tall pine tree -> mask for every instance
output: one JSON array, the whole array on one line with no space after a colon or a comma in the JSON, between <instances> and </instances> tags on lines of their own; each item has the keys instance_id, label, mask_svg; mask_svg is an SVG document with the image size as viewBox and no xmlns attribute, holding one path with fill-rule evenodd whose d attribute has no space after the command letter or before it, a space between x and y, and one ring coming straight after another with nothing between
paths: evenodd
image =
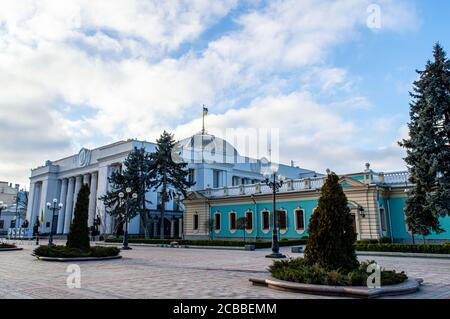
<instances>
[{"instance_id":1,"label":"tall pine tree","mask_svg":"<svg viewBox=\"0 0 450 319\"><path fill-rule=\"evenodd\" d=\"M359 264L356 257L354 243L356 236L346 196L339 182L339 177L334 173L328 174L328 176L321 190L321 195L318 202L318 206L315 210L310 219L308 230L309 234L305 251L305 259L308 264L318 264L323 267L330 270L335 270L350 271L358 267Z\"/></svg>"},{"instance_id":2,"label":"tall pine tree","mask_svg":"<svg viewBox=\"0 0 450 319\"><path fill-rule=\"evenodd\" d=\"M88 219L89 197L89 193L90 193L88 185L83 184L80 189L78 194L74 212L74 218L72 223L70 227L70 231L68 235L66 246L70 248L86 249L90 248L89 236Z\"/></svg>"},{"instance_id":3,"label":"tall pine tree","mask_svg":"<svg viewBox=\"0 0 450 319\"><path fill-rule=\"evenodd\" d=\"M129 220L139 214L141 219L141 224L144 228L145 236L149 238L149 230L148 211L147 204L150 203L146 198L146 193L151 189L150 170L150 154L146 152L144 148L136 149L129 153L123 164L124 168L121 172L117 171L111 174L109 181L111 185L111 190L105 195L100 198L104 203L109 214L116 217L117 221L124 220L125 214L125 206L119 204L119 192L125 193L127 186L131 188L133 193L136 193L138 196L136 200L130 201L128 209L128 213L127 217Z\"/></svg>"},{"instance_id":4,"label":"tall pine tree","mask_svg":"<svg viewBox=\"0 0 450 319\"><path fill-rule=\"evenodd\" d=\"M400 145L406 148L407 154L405 160L408 166L410 174L410 181L414 185L408 196L405 209L406 221L414 239L414 234L425 236L429 235L433 231L438 233L442 231L440 226L439 217L447 214L450 206L450 125L449 121L450 103L450 64L441 46L437 43L434 49L434 62L428 61L424 71L417 71L419 78L413 85L412 100L410 107L409 139L403 140Z\"/></svg>"},{"instance_id":5,"label":"tall pine tree","mask_svg":"<svg viewBox=\"0 0 450 319\"><path fill-rule=\"evenodd\" d=\"M165 207L166 203L175 197L177 193L181 193L185 197L187 189L195 184L188 181L188 172L186 169L187 163L181 162L175 162L172 157L172 153L176 144L172 134L165 131L163 133L157 141L156 152L152 153L150 156L152 162L150 173L151 184L154 189L159 192L161 197L160 220L160 237L164 239L164 225Z\"/></svg>"}]
</instances>

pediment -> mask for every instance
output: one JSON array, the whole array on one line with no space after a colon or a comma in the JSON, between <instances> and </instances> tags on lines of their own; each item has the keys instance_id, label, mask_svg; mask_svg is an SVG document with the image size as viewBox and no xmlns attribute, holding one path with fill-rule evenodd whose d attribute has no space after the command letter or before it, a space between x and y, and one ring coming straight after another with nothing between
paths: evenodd
<instances>
[{"instance_id":1,"label":"pediment","mask_svg":"<svg viewBox=\"0 0 450 319\"><path fill-rule=\"evenodd\" d=\"M339 179L339 184L343 187L364 187L365 185L365 184L359 181L347 176L344 176Z\"/></svg>"}]
</instances>

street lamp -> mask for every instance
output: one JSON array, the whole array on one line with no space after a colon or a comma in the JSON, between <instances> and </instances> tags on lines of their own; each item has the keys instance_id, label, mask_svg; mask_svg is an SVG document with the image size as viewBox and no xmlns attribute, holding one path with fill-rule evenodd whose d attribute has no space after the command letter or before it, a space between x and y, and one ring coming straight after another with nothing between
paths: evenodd
<instances>
[{"instance_id":1,"label":"street lamp","mask_svg":"<svg viewBox=\"0 0 450 319\"><path fill-rule=\"evenodd\" d=\"M129 250L133 249L128 245L128 225L129 221L128 212L128 208L130 197L130 193L131 195L132 190L129 186L124 190L126 191L126 195L122 192L121 191L118 195L120 199L120 204L122 205L125 197L125 229L122 249L125 250ZM133 193L131 196L135 201L138 197L137 193Z\"/></svg>"},{"instance_id":2,"label":"street lamp","mask_svg":"<svg viewBox=\"0 0 450 319\"><path fill-rule=\"evenodd\" d=\"M48 209L52 212L52 216L50 224L50 232L48 245L51 246L53 246L53 222L55 214L55 212L59 212L62 209L63 205L62 203L57 204L57 200L55 197L52 202L52 205L49 201L46 205Z\"/></svg>"},{"instance_id":3,"label":"street lamp","mask_svg":"<svg viewBox=\"0 0 450 319\"><path fill-rule=\"evenodd\" d=\"M266 255L267 258L283 258L287 257L279 252L278 229L278 222L276 206L276 193L282 186L284 182L283 180L284 178L279 174L278 179L275 171L272 172L273 179L271 181L268 177L263 181L271 188L273 197L273 219L272 242L272 252L270 255Z\"/></svg>"}]
</instances>

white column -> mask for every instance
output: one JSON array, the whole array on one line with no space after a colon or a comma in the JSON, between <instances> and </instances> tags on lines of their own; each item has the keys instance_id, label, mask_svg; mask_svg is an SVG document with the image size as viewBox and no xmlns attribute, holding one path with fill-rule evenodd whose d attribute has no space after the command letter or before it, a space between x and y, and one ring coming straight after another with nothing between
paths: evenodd
<instances>
[{"instance_id":1,"label":"white column","mask_svg":"<svg viewBox=\"0 0 450 319\"><path fill-rule=\"evenodd\" d=\"M99 198L106 194L108 190L108 183L109 171L109 166L104 166L99 168L97 180L98 185L97 186L97 198ZM101 216L102 226L101 233L111 234L110 224L110 217L107 213L104 205L101 200L99 203L99 208Z\"/></svg>"},{"instance_id":2,"label":"white column","mask_svg":"<svg viewBox=\"0 0 450 319\"><path fill-rule=\"evenodd\" d=\"M62 208L59 212L58 220L57 231L58 234L62 234L64 232L65 214L66 203L68 180L66 179L62 179L61 182L61 189L59 202L63 204Z\"/></svg>"},{"instance_id":3,"label":"white column","mask_svg":"<svg viewBox=\"0 0 450 319\"><path fill-rule=\"evenodd\" d=\"M88 185L89 187L89 180L90 174L85 174L83 177L83 183L84 185Z\"/></svg>"},{"instance_id":4,"label":"white column","mask_svg":"<svg viewBox=\"0 0 450 319\"><path fill-rule=\"evenodd\" d=\"M89 204L89 210L88 225L89 227L93 226L93 224L95 216L97 199L97 173L95 172L96 173L92 173L91 178Z\"/></svg>"},{"instance_id":5,"label":"white column","mask_svg":"<svg viewBox=\"0 0 450 319\"><path fill-rule=\"evenodd\" d=\"M172 217L170 224L170 237L173 238L174 238L175 232L175 221Z\"/></svg>"},{"instance_id":6,"label":"white column","mask_svg":"<svg viewBox=\"0 0 450 319\"><path fill-rule=\"evenodd\" d=\"M74 177L70 177L69 179L68 177L68 185L66 201L65 212L64 233L64 234L68 234L70 230L70 225L72 220L73 206L74 185Z\"/></svg>"},{"instance_id":7,"label":"white column","mask_svg":"<svg viewBox=\"0 0 450 319\"><path fill-rule=\"evenodd\" d=\"M73 202L74 202L73 207L74 210L76 208L76 204L79 191L81 189L82 181L82 176L80 175L75 177L75 186ZM72 221L74 217L74 214L72 214Z\"/></svg>"},{"instance_id":8,"label":"white column","mask_svg":"<svg viewBox=\"0 0 450 319\"><path fill-rule=\"evenodd\" d=\"M183 233L183 220L181 217L179 220L179 226L178 224L179 228L179 237L182 238L184 237L182 237Z\"/></svg>"},{"instance_id":9,"label":"white column","mask_svg":"<svg viewBox=\"0 0 450 319\"><path fill-rule=\"evenodd\" d=\"M33 208L35 192L36 190L35 183L31 182L30 185L29 191L27 208L26 217L29 223L29 227L31 227L33 226L31 222L31 221L33 214Z\"/></svg>"},{"instance_id":10,"label":"white column","mask_svg":"<svg viewBox=\"0 0 450 319\"><path fill-rule=\"evenodd\" d=\"M42 186L41 182L36 182L35 185L35 189L33 199L33 204L31 209L32 209L31 217L29 221L29 226L33 228L36 223L37 219L39 215L38 210L39 212L40 202L41 190Z\"/></svg>"}]
</instances>

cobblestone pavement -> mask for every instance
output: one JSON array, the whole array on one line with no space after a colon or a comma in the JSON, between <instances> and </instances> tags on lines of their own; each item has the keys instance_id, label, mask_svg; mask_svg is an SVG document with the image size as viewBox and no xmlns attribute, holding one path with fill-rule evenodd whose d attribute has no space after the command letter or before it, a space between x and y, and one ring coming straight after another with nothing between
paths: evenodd
<instances>
[{"instance_id":1,"label":"cobblestone pavement","mask_svg":"<svg viewBox=\"0 0 450 319\"><path fill-rule=\"evenodd\" d=\"M272 261L264 257L270 250L247 251L142 247L135 247L130 251L122 251L123 259L93 262L77 262L81 269L81 289L69 289L66 284L68 263L64 263L40 261L31 256L33 245L25 244L22 251L0 252L0 298L246 298L328 298L274 290L263 287L254 286L248 281L248 277L268 277L267 268ZM375 260L384 268L406 271L410 277L423 278L424 284L418 293L398 298L450 298L450 260L417 258L373 257L369 258ZM288 248L283 248L281 252L293 256L301 256L298 254L290 254ZM360 260L369 259L364 257Z\"/></svg>"}]
</instances>

